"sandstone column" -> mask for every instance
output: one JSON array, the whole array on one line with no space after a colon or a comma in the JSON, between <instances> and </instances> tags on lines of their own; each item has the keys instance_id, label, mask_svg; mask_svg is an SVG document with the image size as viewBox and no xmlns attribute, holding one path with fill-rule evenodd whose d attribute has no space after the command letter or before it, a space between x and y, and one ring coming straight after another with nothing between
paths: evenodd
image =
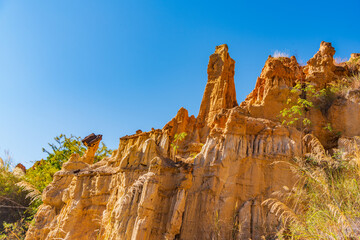
<instances>
[{"instance_id":1,"label":"sandstone column","mask_svg":"<svg viewBox=\"0 0 360 240\"><path fill-rule=\"evenodd\" d=\"M229 55L228 50L228 46L225 44L216 47L215 53L210 56L207 73L208 73L208 79L197 119L199 124L209 125L213 122L214 117L219 110L224 109L232 108L238 105L236 98L236 94L234 80L234 72L235 62Z\"/></svg>"}]
</instances>

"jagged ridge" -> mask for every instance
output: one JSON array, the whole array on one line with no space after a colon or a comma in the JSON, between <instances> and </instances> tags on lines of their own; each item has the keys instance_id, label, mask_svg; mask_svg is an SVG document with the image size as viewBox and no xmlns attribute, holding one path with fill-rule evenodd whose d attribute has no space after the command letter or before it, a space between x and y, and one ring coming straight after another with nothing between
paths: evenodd
<instances>
[{"instance_id":1,"label":"jagged ridge","mask_svg":"<svg viewBox=\"0 0 360 240\"><path fill-rule=\"evenodd\" d=\"M36 215L34 225L29 229L26 239L214 239L258 239L262 236L273 236L278 222L274 215L261 206L261 202L273 192L285 185L291 186L295 180L291 173L285 166L271 164L280 160L289 161L293 156L301 154L300 150L301 134L297 129L282 126L278 121L277 115L285 106L285 100L291 96L291 88L299 81L308 81L320 88L352 71L358 71L360 64L353 66L345 64L339 66L334 64L333 57L335 52L330 43L322 42L319 50L305 67L300 66L294 57L288 58L268 58L254 89L240 106L237 105L234 81L234 71L235 61L230 58L227 45L218 46L210 59L208 67L208 79L198 117L188 116L187 109L181 108L175 117L160 130L142 132L121 138L118 150L114 151L113 155L95 164L91 164L92 155L98 144L89 148L84 158L74 154L60 171L55 174L54 180L43 192L43 204ZM311 110L313 125L312 131L326 144L321 124L328 121L341 131L344 138L360 134L360 106L351 99L340 99L331 106L326 116L318 109ZM188 132L184 141L180 144L178 154L174 160L170 145L176 133Z\"/></svg>"}]
</instances>

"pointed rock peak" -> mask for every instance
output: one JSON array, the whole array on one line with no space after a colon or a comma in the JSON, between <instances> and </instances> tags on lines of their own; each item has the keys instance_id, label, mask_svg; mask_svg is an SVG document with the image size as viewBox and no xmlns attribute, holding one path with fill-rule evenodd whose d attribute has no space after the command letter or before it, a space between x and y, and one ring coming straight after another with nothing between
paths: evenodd
<instances>
[{"instance_id":1,"label":"pointed rock peak","mask_svg":"<svg viewBox=\"0 0 360 240\"><path fill-rule=\"evenodd\" d=\"M335 49L332 47L331 43L322 41L320 45L319 51L306 63L309 65L326 65L329 63L332 65L334 65L333 61L333 57L335 53Z\"/></svg>"},{"instance_id":2,"label":"pointed rock peak","mask_svg":"<svg viewBox=\"0 0 360 240\"><path fill-rule=\"evenodd\" d=\"M273 78L275 77L289 79L294 79L299 78L301 74L300 67L295 57L296 56L286 57L273 57L269 56L269 57L266 61L261 73L260 77L263 78ZM292 86L292 82L288 84L291 84L288 86Z\"/></svg>"},{"instance_id":3,"label":"pointed rock peak","mask_svg":"<svg viewBox=\"0 0 360 240\"><path fill-rule=\"evenodd\" d=\"M258 78L254 89L247 97L243 103L241 103L241 106L246 106L251 109L251 105L260 105L265 106L265 101L271 101L279 99L279 90L288 89L296 84L296 81L302 79L304 75L302 71L302 67L298 63L294 56L290 57L275 57L269 56L265 63L260 76Z\"/></svg>"},{"instance_id":4,"label":"pointed rock peak","mask_svg":"<svg viewBox=\"0 0 360 240\"><path fill-rule=\"evenodd\" d=\"M238 105L236 98L236 94L234 80L234 72L235 62L230 56L228 52L228 46L225 44L215 47L215 53L210 56L207 73L208 73L208 79L207 83L201 104L199 114L197 119L199 124L210 125L213 120L216 113L223 109L232 108Z\"/></svg>"},{"instance_id":5,"label":"pointed rock peak","mask_svg":"<svg viewBox=\"0 0 360 240\"><path fill-rule=\"evenodd\" d=\"M224 53L228 53L228 48L227 44L221 44L223 45L216 46L215 49L215 53L219 54Z\"/></svg>"},{"instance_id":6,"label":"pointed rock peak","mask_svg":"<svg viewBox=\"0 0 360 240\"><path fill-rule=\"evenodd\" d=\"M170 121L162 128L163 132L167 132L167 134L171 139L176 133L180 133L185 132L189 134L194 131L193 130L193 126L195 125L196 120L194 116L189 116L188 112L184 107L180 108L175 117Z\"/></svg>"},{"instance_id":7,"label":"pointed rock peak","mask_svg":"<svg viewBox=\"0 0 360 240\"><path fill-rule=\"evenodd\" d=\"M323 55L329 55L334 56L335 52L334 46L333 48L330 42L326 42L322 41L320 45L319 53L321 53Z\"/></svg>"},{"instance_id":8,"label":"pointed rock peak","mask_svg":"<svg viewBox=\"0 0 360 240\"><path fill-rule=\"evenodd\" d=\"M322 41L320 45L320 49L307 63L304 69L304 72L306 76L306 81L310 82L314 84L320 88L324 87L327 83L333 81L336 76L335 76L334 72L336 68L333 57L335 53L335 50L330 43Z\"/></svg>"},{"instance_id":9,"label":"pointed rock peak","mask_svg":"<svg viewBox=\"0 0 360 240\"><path fill-rule=\"evenodd\" d=\"M183 107L181 107L178 111L175 117L175 119L180 120L184 119L185 117L187 120L188 116L188 111Z\"/></svg>"},{"instance_id":10,"label":"pointed rock peak","mask_svg":"<svg viewBox=\"0 0 360 240\"><path fill-rule=\"evenodd\" d=\"M175 117L163 127L163 131L164 130L170 129L172 131L175 126L176 129L179 125L183 125L182 126L181 128L185 128L189 120L189 117L188 112L185 108L181 107L178 111Z\"/></svg>"}]
</instances>

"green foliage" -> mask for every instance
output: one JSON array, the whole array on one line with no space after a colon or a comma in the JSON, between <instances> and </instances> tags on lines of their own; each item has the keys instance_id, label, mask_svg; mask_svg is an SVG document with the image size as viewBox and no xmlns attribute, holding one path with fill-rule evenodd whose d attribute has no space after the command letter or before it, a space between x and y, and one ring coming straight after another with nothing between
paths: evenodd
<instances>
[{"instance_id":1,"label":"green foliage","mask_svg":"<svg viewBox=\"0 0 360 240\"><path fill-rule=\"evenodd\" d=\"M43 147L43 152L47 153L48 155L45 160L43 159L35 163L34 166L27 171L25 180L32 185L41 192L52 180L55 173L61 169L63 163L64 163L69 159L72 154L76 153L82 156L86 152L86 148L81 141L81 138L73 136L68 137L65 135L61 134L54 138L55 143L49 143L50 149L52 150L47 150ZM111 154L112 151L107 148L102 142L96 154L94 162L98 162L103 158Z\"/></svg>"},{"instance_id":2,"label":"green foliage","mask_svg":"<svg viewBox=\"0 0 360 240\"><path fill-rule=\"evenodd\" d=\"M0 239L24 239L26 231L38 208L42 204L41 197L42 190L53 180L53 175L60 170L62 166L69 158L73 153L77 153L81 156L86 152L86 148L79 137L72 136L68 137L62 134L54 138L55 143L49 143L50 150L42 149L48 156L44 159L35 163L26 173L24 177L18 177L9 172L10 164L5 165L0 171L0 218L2 222L0 224ZM103 158L111 154L111 151L102 143L95 156L94 162L98 162Z\"/></svg>"},{"instance_id":3,"label":"green foliage","mask_svg":"<svg viewBox=\"0 0 360 240\"><path fill-rule=\"evenodd\" d=\"M354 152L346 155L337 149L331 157L316 138L310 142L314 151L303 158L296 158L294 163L288 163L292 172L298 176L297 184L291 189L285 186L282 191L274 192L274 198L267 199L263 204L269 206L272 212L276 214L282 222L282 228L278 233L278 239L360 239L360 152L355 142L353 146ZM311 124L305 113L312 108L317 108L326 116L329 109L337 98L345 98L350 91L360 89L360 75L355 75L335 82L329 83L325 88L317 90L308 83L296 85L291 92L299 94L295 102L290 98L286 103L290 106L280 111L283 119L283 124L292 125L300 121L303 126ZM322 128L338 137L341 133L334 130L329 122Z\"/></svg>"},{"instance_id":4,"label":"green foliage","mask_svg":"<svg viewBox=\"0 0 360 240\"><path fill-rule=\"evenodd\" d=\"M333 132L333 129L330 123L328 123L322 128L325 130L330 131L328 132Z\"/></svg>"},{"instance_id":5,"label":"green foliage","mask_svg":"<svg viewBox=\"0 0 360 240\"><path fill-rule=\"evenodd\" d=\"M45 187L51 182L52 182L53 176L56 172L60 170L60 168L51 164L51 162L48 162L44 160L40 160L42 161L36 163L32 168L28 169L26 173L25 180L26 181L31 184L37 189L41 192L42 192Z\"/></svg>"},{"instance_id":6,"label":"green foliage","mask_svg":"<svg viewBox=\"0 0 360 240\"><path fill-rule=\"evenodd\" d=\"M2 169L0 171L0 221L1 219L0 226L0 231L4 230L2 226L3 222L13 223L19 219L30 216L32 211L27 208L29 208L30 200L26 198L26 193L20 187L15 184L21 180L10 172Z\"/></svg>"},{"instance_id":7,"label":"green foliage","mask_svg":"<svg viewBox=\"0 0 360 240\"><path fill-rule=\"evenodd\" d=\"M339 151L335 152L333 156L328 155L322 147L318 140L314 139L311 143L315 146L313 152L304 158L297 158L294 163L287 163L299 179L296 185L291 189L284 187L282 191L279 191L274 194L274 198L267 199L263 204L269 206L272 211L277 215L282 222L282 227L278 233L279 239L360 239L360 152L355 145L353 154L345 154Z\"/></svg>"},{"instance_id":8,"label":"green foliage","mask_svg":"<svg viewBox=\"0 0 360 240\"><path fill-rule=\"evenodd\" d=\"M187 135L187 133L186 132L182 132L178 134L175 134L173 142L172 141L171 146L173 148L174 156L174 160L177 153L177 151L179 147L180 142L182 142L185 138Z\"/></svg>"},{"instance_id":9,"label":"green foliage","mask_svg":"<svg viewBox=\"0 0 360 240\"><path fill-rule=\"evenodd\" d=\"M3 225L4 229L0 235L0 240L16 240L25 239L26 233L28 228L30 224L30 222L25 220L25 218L23 218L18 221L13 223L6 223L5 221Z\"/></svg>"},{"instance_id":10,"label":"green foliage","mask_svg":"<svg viewBox=\"0 0 360 240\"><path fill-rule=\"evenodd\" d=\"M304 126L311 125L311 120L306 116L306 112L312 108L316 108L321 109L322 113L326 115L328 110L331 106L340 93L344 88L344 86L338 82L329 84L324 88L317 91L311 83L298 83L290 92L298 95L295 101L288 97L286 104L290 107L285 108L279 112L282 119L282 124L291 125L295 125L299 122Z\"/></svg>"},{"instance_id":11,"label":"green foliage","mask_svg":"<svg viewBox=\"0 0 360 240\"><path fill-rule=\"evenodd\" d=\"M4 166L0 167L0 239L18 239L14 237L19 235L22 240L27 228L26 227L20 231L20 223L15 223L21 219L25 219L31 216L32 213L30 207L29 209L30 200L26 198L26 192L21 189L17 184L22 179L18 176L14 175L11 171L11 159L8 155L6 162ZM12 237L8 236L11 232Z\"/></svg>"},{"instance_id":12,"label":"green foliage","mask_svg":"<svg viewBox=\"0 0 360 240\"><path fill-rule=\"evenodd\" d=\"M286 104L290 106L280 111L282 119L282 124L287 125L293 125L301 121L304 126L310 125L311 121L305 116L305 112L310 108L313 107L313 102L307 99L307 97L311 97L315 95L316 92L314 86L310 84L303 84L299 83L291 90L291 94L292 93L298 94L298 97L295 102L290 98L288 98Z\"/></svg>"},{"instance_id":13,"label":"green foliage","mask_svg":"<svg viewBox=\"0 0 360 240\"><path fill-rule=\"evenodd\" d=\"M10 170L8 167L2 167L4 168L0 168L0 198L2 198L3 199L6 195L6 198L11 199L17 199L22 197L18 195L23 195L21 190L18 186L17 188L16 183L20 181L19 177L15 176Z\"/></svg>"},{"instance_id":14,"label":"green foliage","mask_svg":"<svg viewBox=\"0 0 360 240\"><path fill-rule=\"evenodd\" d=\"M70 137L66 137L66 135L60 134L60 135L54 138L55 142L56 143L51 143L47 144L49 145L51 149L50 151L43 148L42 151L48 154L46 161L50 163L50 164L58 169L61 169L62 164L68 160L72 153L77 153L81 156L85 153L86 149L86 147L82 144L81 139L80 137L76 137L71 135Z\"/></svg>"},{"instance_id":15,"label":"green foliage","mask_svg":"<svg viewBox=\"0 0 360 240\"><path fill-rule=\"evenodd\" d=\"M315 97L314 102L316 107L325 115L327 115L329 109L332 105L335 100L340 96L341 91L343 91L344 87L344 85L340 82L332 82L334 83L329 83L325 88L321 89Z\"/></svg>"}]
</instances>

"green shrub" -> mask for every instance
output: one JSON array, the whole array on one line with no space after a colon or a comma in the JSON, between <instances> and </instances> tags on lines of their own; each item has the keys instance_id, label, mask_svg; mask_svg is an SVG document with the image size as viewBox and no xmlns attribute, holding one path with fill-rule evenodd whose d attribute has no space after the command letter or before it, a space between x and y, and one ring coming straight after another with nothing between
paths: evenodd
<instances>
[{"instance_id":1,"label":"green shrub","mask_svg":"<svg viewBox=\"0 0 360 240\"><path fill-rule=\"evenodd\" d=\"M330 83L325 87L321 89L317 90L311 83L299 83L290 91L294 94L297 94L295 101L291 98L288 98L286 104L289 106L280 111L280 116L282 120L282 124L289 125L297 125L298 121L302 126L306 126L312 124L307 113L311 108L315 108L319 109L325 115L327 115L329 109L337 98L339 97L341 92L347 89L348 84L343 84L339 82L334 83Z\"/></svg>"},{"instance_id":2,"label":"green shrub","mask_svg":"<svg viewBox=\"0 0 360 240\"><path fill-rule=\"evenodd\" d=\"M18 239L14 236L21 236L20 232L16 232L20 229L16 229L22 224L20 223L15 223L22 220L20 219L26 219L32 216L32 211L30 207L30 200L26 197L27 193L20 188L17 184L22 179L11 172L11 158L7 156L7 160L4 166L0 167L0 239ZM14 231L13 238L6 235ZM27 227L25 228L22 232L26 231Z\"/></svg>"},{"instance_id":3,"label":"green shrub","mask_svg":"<svg viewBox=\"0 0 360 240\"><path fill-rule=\"evenodd\" d=\"M301 125L304 126L310 125L311 123L310 119L306 115L307 111L314 106L312 99L317 93L314 86L310 84L306 83L298 83L290 92L297 95L295 102L292 98L288 98L286 104L289 106L280 111L280 116L282 120L282 124L287 125L295 125L300 122Z\"/></svg>"},{"instance_id":4,"label":"green shrub","mask_svg":"<svg viewBox=\"0 0 360 240\"><path fill-rule=\"evenodd\" d=\"M54 138L55 143L49 143L50 150L43 148L43 152L47 153L49 155L44 159L35 163L31 168L27 170L25 180L32 185L41 192L52 180L55 173L60 170L63 164L69 159L72 154L77 153L81 156L86 152L86 148L82 142L80 137L71 136L69 137L63 134L61 134ZM110 155L112 151L108 149L104 143L101 143L101 145L96 153L94 162L98 162L103 158Z\"/></svg>"},{"instance_id":5,"label":"green shrub","mask_svg":"<svg viewBox=\"0 0 360 240\"><path fill-rule=\"evenodd\" d=\"M187 135L187 133L186 132L182 132L178 134L176 134L174 135L174 139L172 143L171 142L171 146L173 149L173 157L176 162L176 156L178 151L179 145L185 138Z\"/></svg>"},{"instance_id":6,"label":"green shrub","mask_svg":"<svg viewBox=\"0 0 360 240\"><path fill-rule=\"evenodd\" d=\"M27 170L25 176L22 177L14 176L10 170L10 160L4 167L0 168L0 233L0 239L23 239L30 224L38 208L42 204L41 197L41 193L46 186L52 182L54 174L61 169L62 165L66 162L73 153L77 153L81 156L87 151L79 137L72 136L68 137L62 134L54 138L55 143L49 143L50 150L42 149L48 156L44 159L35 163L31 168ZM110 155L112 151L110 150L102 143L95 156L95 162L99 161L104 157Z\"/></svg>"},{"instance_id":7,"label":"green shrub","mask_svg":"<svg viewBox=\"0 0 360 240\"><path fill-rule=\"evenodd\" d=\"M30 223L30 222L25 220L25 218L21 218L19 221L12 223L8 223L4 222L3 226L4 228L2 232L1 234L0 232L0 240L14 240L25 239L27 230L28 230Z\"/></svg>"}]
</instances>

